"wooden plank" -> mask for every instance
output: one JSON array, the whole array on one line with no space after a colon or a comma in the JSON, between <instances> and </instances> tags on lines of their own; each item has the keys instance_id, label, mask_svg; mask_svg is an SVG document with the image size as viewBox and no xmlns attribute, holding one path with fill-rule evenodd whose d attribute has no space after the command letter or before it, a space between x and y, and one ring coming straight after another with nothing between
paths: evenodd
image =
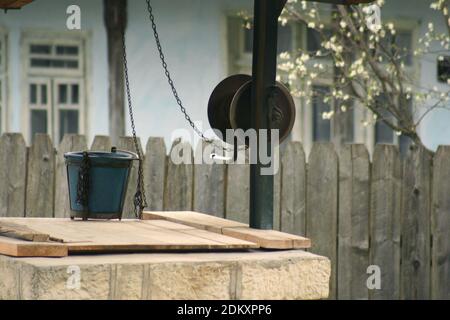
<instances>
[{"instance_id":1,"label":"wooden plank","mask_svg":"<svg viewBox=\"0 0 450 320\"><path fill-rule=\"evenodd\" d=\"M87 150L87 144L85 136L77 135L65 135L60 145L59 145L56 157L55 193L55 198L54 207L55 217L59 218L70 217L70 203L67 176L67 171L65 161L64 154L68 152L83 151Z\"/></svg>"},{"instance_id":2,"label":"wooden plank","mask_svg":"<svg viewBox=\"0 0 450 320\"><path fill-rule=\"evenodd\" d=\"M109 136L105 136L97 135L94 139L90 149L91 151L95 151L110 152L111 150L112 145L111 140Z\"/></svg>"},{"instance_id":3,"label":"wooden plank","mask_svg":"<svg viewBox=\"0 0 450 320\"><path fill-rule=\"evenodd\" d=\"M146 148L146 152L144 166L144 176L145 188L148 205L147 209L158 211L163 210L164 202L164 191L166 171L166 147L163 138L149 138Z\"/></svg>"},{"instance_id":4,"label":"wooden plank","mask_svg":"<svg viewBox=\"0 0 450 320\"><path fill-rule=\"evenodd\" d=\"M26 200L26 217L53 217L54 191L55 161L55 151L51 140L49 136L45 134L37 134L29 153L27 177Z\"/></svg>"},{"instance_id":5,"label":"wooden plank","mask_svg":"<svg viewBox=\"0 0 450 320\"><path fill-rule=\"evenodd\" d=\"M173 142L173 144L169 155L164 200L164 210L171 211L175 211L192 210L193 190L193 164L192 148L189 143L183 142L179 138Z\"/></svg>"},{"instance_id":6,"label":"wooden plank","mask_svg":"<svg viewBox=\"0 0 450 320\"><path fill-rule=\"evenodd\" d=\"M144 220L158 220L162 219L182 224L193 227L199 229L203 229L211 232L218 233L222 233L222 228L243 227L248 227L248 224L246 224L209 215L190 211L184 212L144 212L143 217Z\"/></svg>"},{"instance_id":7,"label":"wooden plank","mask_svg":"<svg viewBox=\"0 0 450 320\"><path fill-rule=\"evenodd\" d=\"M306 205L306 169L305 154L303 150L303 146L298 142L289 142L282 155L281 178L281 221L280 230L291 234L304 235L305 233Z\"/></svg>"},{"instance_id":8,"label":"wooden plank","mask_svg":"<svg viewBox=\"0 0 450 320\"><path fill-rule=\"evenodd\" d=\"M366 284L367 278L367 268L369 265L369 208L370 186L369 180L370 174L370 170L369 155L364 145L341 145L339 164L340 165L339 176L338 250L338 274L337 276L338 286L337 298L342 299L357 299L359 300L368 299L368 289Z\"/></svg>"},{"instance_id":9,"label":"wooden plank","mask_svg":"<svg viewBox=\"0 0 450 320\"><path fill-rule=\"evenodd\" d=\"M0 254L15 257L64 257L68 255L68 249L66 245L62 244L54 243L50 243L28 242L21 240L13 239L5 237L0 237Z\"/></svg>"},{"instance_id":10,"label":"wooden plank","mask_svg":"<svg viewBox=\"0 0 450 320\"><path fill-rule=\"evenodd\" d=\"M422 147L412 147L405 160L403 180L402 205L402 236L401 255L402 259L401 270L401 299L430 299L430 222L432 163L432 158L430 153Z\"/></svg>"},{"instance_id":11,"label":"wooden plank","mask_svg":"<svg viewBox=\"0 0 450 320\"><path fill-rule=\"evenodd\" d=\"M374 151L371 182L370 227L371 244L370 253L370 264L380 267L382 285L380 290L370 290L369 295L371 299L394 300L400 298L400 220L402 177L402 166L399 153L398 148L390 145L377 145Z\"/></svg>"},{"instance_id":12,"label":"wooden plank","mask_svg":"<svg viewBox=\"0 0 450 320\"><path fill-rule=\"evenodd\" d=\"M309 164L307 178L307 206L308 210L306 220L306 236L314 240L311 252L328 257L331 261L330 299L336 299L336 277L337 255L337 222L338 200L338 159L332 144L326 143L316 143L313 147L309 159Z\"/></svg>"},{"instance_id":13,"label":"wooden plank","mask_svg":"<svg viewBox=\"0 0 450 320\"><path fill-rule=\"evenodd\" d=\"M21 240L36 242L47 242L50 240L50 236L47 234L40 233L30 229L28 227L19 225L13 223L0 220L0 236L4 237L13 238Z\"/></svg>"},{"instance_id":14,"label":"wooden plank","mask_svg":"<svg viewBox=\"0 0 450 320\"><path fill-rule=\"evenodd\" d=\"M249 224L249 190L250 170L250 166L248 163L248 151L241 150L238 154L238 164L232 163L227 165L226 190L226 205L225 214L227 219Z\"/></svg>"},{"instance_id":15,"label":"wooden plank","mask_svg":"<svg viewBox=\"0 0 450 320\"><path fill-rule=\"evenodd\" d=\"M213 153L218 153L221 151L215 151L214 145L199 143L196 148L196 155L195 159L201 159L202 161L194 166L194 187L193 210L195 211L207 213L222 218L225 216L225 186L226 166L223 160L219 160L211 159L210 156Z\"/></svg>"},{"instance_id":16,"label":"wooden plank","mask_svg":"<svg viewBox=\"0 0 450 320\"><path fill-rule=\"evenodd\" d=\"M311 244L310 240L302 237L272 230L261 230L251 229L245 224L200 213L194 212L144 212L143 219L155 220L164 219L196 228L230 236L240 239L257 243L261 248L272 249L298 249L309 248Z\"/></svg>"},{"instance_id":17,"label":"wooden plank","mask_svg":"<svg viewBox=\"0 0 450 320\"><path fill-rule=\"evenodd\" d=\"M139 161L133 161L131 170L128 181L128 185L126 194L124 202L123 213L122 217L125 219L135 218L134 207L134 198L136 191L137 185ZM136 149L133 137L119 137L117 148L120 150L130 151L131 152L136 153ZM138 143L141 154L143 156L142 146L138 137Z\"/></svg>"},{"instance_id":18,"label":"wooden plank","mask_svg":"<svg viewBox=\"0 0 450 320\"><path fill-rule=\"evenodd\" d=\"M262 248L267 249L305 249L311 247L311 242L309 239L298 236L288 234L284 233L274 230L261 230L244 227L236 227L234 228L223 228L222 231L223 234L229 236L239 239L256 243Z\"/></svg>"},{"instance_id":19,"label":"wooden plank","mask_svg":"<svg viewBox=\"0 0 450 320\"><path fill-rule=\"evenodd\" d=\"M120 252L126 251L130 252L180 250L203 250L216 249L225 250L258 248L257 244L247 241L188 227L165 221L161 224L156 221L127 220L119 221L72 221L68 219L1 219L2 223L11 223L28 228L34 231L48 234L52 237L57 237L63 240L70 253L93 252L101 253Z\"/></svg>"},{"instance_id":20,"label":"wooden plank","mask_svg":"<svg viewBox=\"0 0 450 320\"><path fill-rule=\"evenodd\" d=\"M0 217L13 217L11 216L22 217L25 215L25 197L26 183L27 161L27 150L25 142L21 134L8 133L2 135L0 139Z\"/></svg>"},{"instance_id":21,"label":"wooden plank","mask_svg":"<svg viewBox=\"0 0 450 320\"><path fill-rule=\"evenodd\" d=\"M434 158L433 174L432 203L431 228L432 237L433 241L431 255L432 260L431 275L431 299L450 299L450 146L440 146Z\"/></svg>"}]
</instances>

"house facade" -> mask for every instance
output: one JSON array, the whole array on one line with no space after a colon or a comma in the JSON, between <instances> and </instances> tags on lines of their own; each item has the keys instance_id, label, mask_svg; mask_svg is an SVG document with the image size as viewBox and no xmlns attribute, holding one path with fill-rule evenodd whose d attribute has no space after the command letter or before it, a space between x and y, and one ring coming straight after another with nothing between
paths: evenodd
<instances>
[{"instance_id":1,"label":"house facade","mask_svg":"<svg viewBox=\"0 0 450 320\"><path fill-rule=\"evenodd\" d=\"M90 141L96 134L109 135L108 78L108 48L102 0L37 0L20 10L0 14L0 132L22 132L27 142L31 144L34 133L49 133L57 146L65 133L85 134ZM206 109L209 97L215 86L228 75L239 73L251 73L252 31L243 28L239 12L252 10L253 0L152 0L166 58L179 94L192 118L203 131L209 128ZM193 135L173 97L164 75L154 41L145 1L128 1L127 45L130 77L138 134L144 142L150 136L163 136L168 144L183 128L187 134ZM396 0L387 2L382 12L383 18L397 21L401 43L414 50L420 36L425 33L429 22L433 22L437 29L445 30L445 23L429 8L430 0ZM333 141L333 120L322 119L321 114L334 107L319 101L306 102L296 99L297 119L290 139L302 141L308 151L314 141ZM370 151L376 143L402 144L401 138L383 124L365 125L371 114L363 108L355 107L349 121L351 142L365 143ZM429 114L420 125L419 132L426 145L433 150L440 144L450 144L450 111L438 109ZM314 48L319 42L306 26L289 24L279 29L279 53L299 47ZM422 86L448 91L449 85L438 81L437 66L438 56L429 55L421 60L411 57L406 65L420 80ZM67 8L75 3L81 10L81 30L69 30L67 26ZM331 79L319 79L313 84L323 90L329 90ZM128 134L131 128L126 118Z\"/></svg>"}]
</instances>

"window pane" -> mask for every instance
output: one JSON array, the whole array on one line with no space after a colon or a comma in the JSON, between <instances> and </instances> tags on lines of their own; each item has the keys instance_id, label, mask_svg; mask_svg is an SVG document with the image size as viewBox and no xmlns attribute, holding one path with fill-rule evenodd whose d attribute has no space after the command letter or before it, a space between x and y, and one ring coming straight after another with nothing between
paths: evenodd
<instances>
[{"instance_id":1,"label":"window pane","mask_svg":"<svg viewBox=\"0 0 450 320\"><path fill-rule=\"evenodd\" d=\"M74 104L79 104L79 85L77 84L75 84L71 86L71 103Z\"/></svg>"},{"instance_id":2,"label":"window pane","mask_svg":"<svg viewBox=\"0 0 450 320\"><path fill-rule=\"evenodd\" d=\"M403 62L407 65L412 65L413 61L412 50L413 45L412 40L413 42L413 37L412 32L408 31L397 31L396 35L389 34L384 38L382 40L381 45L389 52L393 55L399 56Z\"/></svg>"},{"instance_id":3,"label":"window pane","mask_svg":"<svg viewBox=\"0 0 450 320\"><path fill-rule=\"evenodd\" d=\"M30 53L35 54L51 54L51 46L49 45L31 45L30 48Z\"/></svg>"},{"instance_id":4,"label":"window pane","mask_svg":"<svg viewBox=\"0 0 450 320\"><path fill-rule=\"evenodd\" d=\"M57 55L78 55L78 47L76 46L58 46L57 45L56 50Z\"/></svg>"},{"instance_id":5,"label":"window pane","mask_svg":"<svg viewBox=\"0 0 450 320\"><path fill-rule=\"evenodd\" d=\"M43 68L47 68L50 67L51 63L51 60L47 59L31 59L31 67Z\"/></svg>"},{"instance_id":6,"label":"window pane","mask_svg":"<svg viewBox=\"0 0 450 320\"><path fill-rule=\"evenodd\" d=\"M354 112L353 103L350 104L351 108L346 111L343 114L339 115L345 119L341 120L343 121L344 128L341 129L341 133L343 136L343 142L346 143L354 143ZM342 123L338 125L342 125Z\"/></svg>"},{"instance_id":7,"label":"window pane","mask_svg":"<svg viewBox=\"0 0 450 320\"><path fill-rule=\"evenodd\" d=\"M292 28L289 24L284 26L279 26L278 31L278 47L277 49L279 54L283 52L289 52L293 50L293 45L292 40L293 42L293 35Z\"/></svg>"},{"instance_id":8,"label":"window pane","mask_svg":"<svg viewBox=\"0 0 450 320\"><path fill-rule=\"evenodd\" d=\"M31 67L42 68L62 68L73 69L77 69L79 65L77 60L67 60L45 59L40 59L34 58L32 59L31 60Z\"/></svg>"},{"instance_id":9,"label":"window pane","mask_svg":"<svg viewBox=\"0 0 450 320\"><path fill-rule=\"evenodd\" d=\"M51 60L50 63L50 67L55 68L64 68L65 66L65 61L61 60Z\"/></svg>"},{"instance_id":10,"label":"window pane","mask_svg":"<svg viewBox=\"0 0 450 320\"><path fill-rule=\"evenodd\" d=\"M47 92L47 85L43 84L42 86L41 84L41 104L43 105L47 105L48 101Z\"/></svg>"},{"instance_id":11,"label":"window pane","mask_svg":"<svg viewBox=\"0 0 450 320\"><path fill-rule=\"evenodd\" d=\"M31 110L31 133L33 138L35 134L40 133L47 133L47 111L45 110Z\"/></svg>"},{"instance_id":12,"label":"window pane","mask_svg":"<svg viewBox=\"0 0 450 320\"><path fill-rule=\"evenodd\" d=\"M30 87L30 104L37 104L37 85L35 84L31 84Z\"/></svg>"},{"instance_id":13,"label":"window pane","mask_svg":"<svg viewBox=\"0 0 450 320\"><path fill-rule=\"evenodd\" d=\"M405 32L399 32L397 36L397 40L396 43L400 51L400 55L404 58L402 59L406 65L412 65L413 61L412 44L412 33L408 31L403 31Z\"/></svg>"},{"instance_id":14,"label":"window pane","mask_svg":"<svg viewBox=\"0 0 450 320\"><path fill-rule=\"evenodd\" d=\"M247 53L252 53L253 47L253 29L249 29L245 28L244 31L244 52Z\"/></svg>"},{"instance_id":15,"label":"window pane","mask_svg":"<svg viewBox=\"0 0 450 320\"><path fill-rule=\"evenodd\" d=\"M329 93L329 88L321 86L314 86L313 89L315 95L313 99L313 140L316 142L329 142L331 139L331 120L323 118L323 113L330 112L331 109L330 105L323 102L323 97Z\"/></svg>"},{"instance_id":16,"label":"window pane","mask_svg":"<svg viewBox=\"0 0 450 320\"><path fill-rule=\"evenodd\" d=\"M59 96L58 102L61 104L66 104L67 102L67 85L61 84L58 87L58 98Z\"/></svg>"},{"instance_id":17,"label":"window pane","mask_svg":"<svg viewBox=\"0 0 450 320\"><path fill-rule=\"evenodd\" d=\"M79 65L78 62L79 61L71 60L66 60L65 63L65 67L71 69L77 69Z\"/></svg>"},{"instance_id":18,"label":"window pane","mask_svg":"<svg viewBox=\"0 0 450 320\"><path fill-rule=\"evenodd\" d=\"M322 40L322 35L317 31L315 29L307 28L307 50L311 52L315 52L321 50L322 46L321 46L323 39ZM321 32L323 32L323 36L328 39L332 36L332 31L328 29L325 29Z\"/></svg>"},{"instance_id":19,"label":"window pane","mask_svg":"<svg viewBox=\"0 0 450 320\"><path fill-rule=\"evenodd\" d=\"M76 110L60 110L59 115L60 124L59 122L60 137L61 141L64 136L64 134L77 134L79 129L78 121L79 115L78 111Z\"/></svg>"},{"instance_id":20,"label":"window pane","mask_svg":"<svg viewBox=\"0 0 450 320\"><path fill-rule=\"evenodd\" d=\"M394 144L394 132L382 119L378 119L375 126L375 142L379 144ZM380 105L379 110L383 111L381 112L384 118L388 120L392 120L392 115L385 111L384 113L383 110L382 105L385 104L387 99L385 95L380 95L376 100L377 105Z\"/></svg>"},{"instance_id":21,"label":"window pane","mask_svg":"<svg viewBox=\"0 0 450 320\"><path fill-rule=\"evenodd\" d=\"M376 124L376 129L375 127L376 135L376 143L381 144L392 144L394 141L394 133L392 129L380 119L379 119Z\"/></svg>"}]
</instances>

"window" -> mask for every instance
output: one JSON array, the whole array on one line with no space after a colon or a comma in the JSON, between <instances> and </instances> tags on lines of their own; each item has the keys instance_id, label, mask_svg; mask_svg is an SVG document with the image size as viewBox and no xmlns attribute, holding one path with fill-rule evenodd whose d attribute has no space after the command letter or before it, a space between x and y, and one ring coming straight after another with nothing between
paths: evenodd
<instances>
[{"instance_id":1,"label":"window","mask_svg":"<svg viewBox=\"0 0 450 320\"><path fill-rule=\"evenodd\" d=\"M331 121L323 115L331 111L331 107L330 104L325 103L323 98L330 93L330 88L326 86L317 86L313 86L314 95L312 100L313 114L312 124L313 134L313 142L327 142L331 141Z\"/></svg>"},{"instance_id":2,"label":"window","mask_svg":"<svg viewBox=\"0 0 450 320\"><path fill-rule=\"evenodd\" d=\"M375 144L393 144L395 135L393 130L381 119L377 119L375 126ZM387 99L386 95L382 94L376 98L377 110L379 107L383 118L392 121L394 120L392 116L389 112L385 111L382 106L387 103Z\"/></svg>"},{"instance_id":3,"label":"window","mask_svg":"<svg viewBox=\"0 0 450 320\"><path fill-rule=\"evenodd\" d=\"M228 39L229 70L230 74L242 73L251 74L252 68L253 36L253 29L249 29L244 27L245 24L241 17L230 17L228 20ZM278 34L278 44L277 53L279 54L283 52L291 52L300 46L299 38L301 31L300 24L288 24L286 25L279 25Z\"/></svg>"},{"instance_id":4,"label":"window","mask_svg":"<svg viewBox=\"0 0 450 320\"><path fill-rule=\"evenodd\" d=\"M57 37L47 39L28 37L24 41L28 64L27 75L28 81L27 104L28 112L27 129L31 141L36 133L48 133L57 145L66 134L83 134L85 130L84 119L86 98L84 92L86 79L84 61L84 39L61 39Z\"/></svg>"},{"instance_id":5,"label":"window","mask_svg":"<svg viewBox=\"0 0 450 320\"><path fill-rule=\"evenodd\" d=\"M309 28L306 28L306 38L307 36L306 44L307 50L310 52L316 52L322 49L323 36L327 39L331 37L333 33L331 29L323 29L323 35L320 34L317 30Z\"/></svg>"},{"instance_id":6,"label":"window","mask_svg":"<svg viewBox=\"0 0 450 320\"><path fill-rule=\"evenodd\" d=\"M289 25L284 25L286 26L279 25L278 30L278 40L277 53L279 54L283 52L291 52L293 49L293 26ZM244 31L244 53L252 54L253 50L253 29L249 29L245 28Z\"/></svg>"},{"instance_id":7,"label":"window","mask_svg":"<svg viewBox=\"0 0 450 320\"><path fill-rule=\"evenodd\" d=\"M381 43L384 48L393 55L397 57L407 66L413 66L413 31L405 29L399 29L394 36L389 33L383 38Z\"/></svg>"},{"instance_id":8,"label":"window","mask_svg":"<svg viewBox=\"0 0 450 320\"><path fill-rule=\"evenodd\" d=\"M6 44L6 37L5 33L0 30L0 134L6 130L6 106L7 102L6 91L6 85L7 73L6 66L7 68L6 59L7 55Z\"/></svg>"},{"instance_id":9,"label":"window","mask_svg":"<svg viewBox=\"0 0 450 320\"><path fill-rule=\"evenodd\" d=\"M45 72L50 73L54 70L80 71L82 60L80 57L80 47L76 44L50 44L43 42L45 43L30 43L28 48L29 52L29 69L36 69Z\"/></svg>"}]
</instances>

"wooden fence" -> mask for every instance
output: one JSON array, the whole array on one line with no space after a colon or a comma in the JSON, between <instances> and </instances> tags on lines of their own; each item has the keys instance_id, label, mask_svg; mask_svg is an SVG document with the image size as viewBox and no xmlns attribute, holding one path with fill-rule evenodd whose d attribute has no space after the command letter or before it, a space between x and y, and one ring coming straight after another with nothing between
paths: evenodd
<instances>
[{"instance_id":1,"label":"wooden fence","mask_svg":"<svg viewBox=\"0 0 450 320\"><path fill-rule=\"evenodd\" d=\"M275 215L274 222L276 229L310 237L313 242L312 252L329 257L332 261L331 298L346 299L450 299L450 146L441 146L435 155L416 147L402 160L395 146L377 145L371 162L366 147L359 145L345 145L338 156L331 144L315 144L307 161L301 143L291 142L284 145L281 155L281 169L275 178ZM169 161L163 138L150 138L145 149L145 181L150 210L194 210L248 223L249 187L249 166L216 164L208 165L176 165ZM41 217L67 217L69 213L65 167L63 156L64 152L87 149L86 139L82 136L65 136L56 152L48 135L37 135L32 146L28 149L21 134L4 134L0 140L0 216ZM381 273L381 289L369 290L366 283L370 275L367 271L369 265L377 265ZM125 217L132 217L132 199L137 169L133 168L125 209ZM91 146L91 150L110 150L111 144L109 137L97 136ZM132 138L121 138L117 148L133 150ZM182 142L176 141L172 148Z\"/></svg>"}]
</instances>

